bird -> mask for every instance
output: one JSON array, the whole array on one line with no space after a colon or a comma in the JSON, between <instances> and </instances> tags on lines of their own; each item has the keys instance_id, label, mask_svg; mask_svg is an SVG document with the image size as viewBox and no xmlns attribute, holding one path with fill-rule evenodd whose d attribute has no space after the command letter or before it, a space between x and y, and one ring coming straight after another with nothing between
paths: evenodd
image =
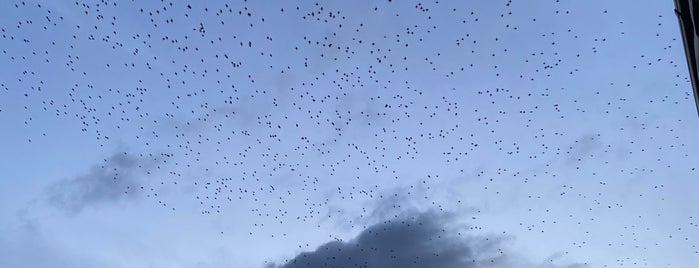
<instances>
[{"instance_id":1,"label":"bird","mask_svg":"<svg viewBox=\"0 0 699 268\"><path fill-rule=\"evenodd\" d=\"M253 253L260 241L322 255L333 249L368 251L381 245L351 250L364 237L388 235L378 229L410 229L423 222L405 215L431 215L424 210L462 215L469 225L463 237L490 232L559 242L561 252L578 257L592 251L620 252L616 260L604 259L599 265L659 266L697 257L695 211L674 211L683 186L696 176L693 134L691 84L682 62L680 41L674 34L672 10L638 11L646 17L629 14L620 4L555 1L530 4L511 0L476 3L437 1L316 2L263 4L245 0L228 3L81 1L70 3L3 2L7 15L0 24L3 70L0 81L0 119L7 132L8 160L30 147L56 159L63 158L52 146L74 147L78 156L90 151L101 156L85 169L84 186L60 193L66 202L100 196L94 204L135 200L174 216L184 215L213 223L211 232L222 239L235 237ZM277 267L304 267L302 255L289 257ZM318 236L339 237L333 230L357 238L319 243ZM662 260L648 252L676 252L679 260ZM436 239L465 239L445 235ZM432 256L412 256L422 261Z\"/></svg>"}]
</instances>

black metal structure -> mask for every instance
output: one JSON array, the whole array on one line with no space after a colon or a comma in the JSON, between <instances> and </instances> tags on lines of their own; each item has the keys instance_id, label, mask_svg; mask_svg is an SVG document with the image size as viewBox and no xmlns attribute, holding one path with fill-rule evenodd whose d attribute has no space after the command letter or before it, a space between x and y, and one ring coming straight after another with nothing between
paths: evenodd
<instances>
[{"instance_id":1,"label":"black metal structure","mask_svg":"<svg viewBox=\"0 0 699 268\"><path fill-rule=\"evenodd\" d=\"M674 0L675 4L675 12L678 18L682 37L690 76L695 100L695 104L699 114L699 64L699 58L697 53L699 52L699 0L696 4L694 0Z\"/></svg>"}]
</instances>

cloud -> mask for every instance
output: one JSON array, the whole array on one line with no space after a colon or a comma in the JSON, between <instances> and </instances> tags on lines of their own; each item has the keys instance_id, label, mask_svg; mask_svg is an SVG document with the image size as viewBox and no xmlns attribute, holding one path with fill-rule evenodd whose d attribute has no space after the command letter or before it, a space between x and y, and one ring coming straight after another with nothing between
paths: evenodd
<instances>
[{"instance_id":1,"label":"cloud","mask_svg":"<svg viewBox=\"0 0 699 268\"><path fill-rule=\"evenodd\" d=\"M569 166L572 166L588 158L589 158L590 154L594 153L602 147L602 143L596 137L596 135L590 134L585 134L580 139L576 140L574 144L570 146L571 151L569 156L567 157L566 162Z\"/></svg>"},{"instance_id":2,"label":"cloud","mask_svg":"<svg viewBox=\"0 0 699 268\"><path fill-rule=\"evenodd\" d=\"M65 240L57 240L53 238L51 233L46 233L36 225L29 228L25 226L10 227L8 226L0 236L0 250L2 257L0 260L0 267L46 267L63 268L102 267L107 268L115 266L98 259L96 256L72 251L65 246Z\"/></svg>"},{"instance_id":3,"label":"cloud","mask_svg":"<svg viewBox=\"0 0 699 268\"><path fill-rule=\"evenodd\" d=\"M552 263L534 264L517 254L508 253L504 250L506 241L510 238L503 236L478 236L466 234L465 230L460 232L454 215L432 212L423 212L401 218L382 222L371 226L362 231L358 236L349 241L334 241L323 244L314 251L301 253L280 265L270 264L268 268L288 268L351 267L406 268L428 267L435 268L525 267L537 268L552 267L584 267L578 264L560 266Z\"/></svg>"},{"instance_id":4,"label":"cloud","mask_svg":"<svg viewBox=\"0 0 699 268\"><path fill-rule=\"evenodd\" d=\"M113 203L126 198L137 196L135 192L128 192L128 189L132 189L139 185L139 178L146 175L152 169L156 166L157 161L157 157L150 159L135 157L125 153L115 153L105 160L103 165L94 165L85 173L76 177L58 181L49 186L46 191L47 201L58 208L73 214L77 214L87 207L102 204Z\"/></svg>"}]
</instances>

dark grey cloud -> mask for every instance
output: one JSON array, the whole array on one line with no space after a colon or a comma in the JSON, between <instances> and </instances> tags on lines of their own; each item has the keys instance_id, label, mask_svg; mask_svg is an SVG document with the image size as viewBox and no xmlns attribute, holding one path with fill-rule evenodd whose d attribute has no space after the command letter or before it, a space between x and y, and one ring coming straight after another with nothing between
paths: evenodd
<instances>
[{"instance_id":1,"label":"dark grey cloud","mask_svg":"<svg viewBox=\"0 0 699 268\"><path fill-rule=\"evenodd\" d=\"M108 158L103 160L103 164L97 164L90 167L88 171L75 177L61 180L54 183L47 188L46 193L47 201L58 208L65 211L73 214L81 212L86 207L109 203L113 203L123 199L137 196L136 191L128 192L133 189L142 184L140 178L146 175L156 166L159 157L150 155L150 157L134 156L124 152L120 153L115 153Z\"/></svg>"},{"instance_id":2,"label":"dark grey cloud","mask_svg":"<svg viewBox=\"0 0 699 268\"><path fill-rule=\"evenodd\" d=\"M399 268L415 268L419 267L442 268L513 267L530 267L534 268L555 267L584 267L579 264L560 266L549 262L541 264L535 264L517 254L505 252L505 242L510 238L503 236L483 236L469 235L464 228L458 228L455 216L442 213L430 212L424 212L406 216L372 225L364 230L355 238L349 241L334 241L323 244L314 251L301 253L280 265L269 265L269 267L286 268L355 267Z\"/></svg>"}]
</instances>

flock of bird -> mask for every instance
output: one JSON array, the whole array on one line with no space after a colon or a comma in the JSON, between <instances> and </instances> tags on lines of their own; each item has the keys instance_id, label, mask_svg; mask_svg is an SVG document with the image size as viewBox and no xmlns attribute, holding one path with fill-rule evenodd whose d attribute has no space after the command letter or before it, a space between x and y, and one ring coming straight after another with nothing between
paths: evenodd
<instances>
[{"instance_id":1,"label":"flock of bird","mask_svg":"<svg viewBox=\"0 0 699 268\"><path fill-rule=\"evenodd\" d=\"M23 146L49 142L91 143L106 156L99 164L112 178L122 198L143 198L174 213L188 213L179 208L195 204L201 217L229 214L243 219L233 229L243 229L251 238L284 239L295 229L310 232L331 220L362 230L374 221L399 217L409 207L432 210L455 211L484 206L505 212L509 201L523 208L506 216L508 233L542 233L579 227L580 234L571 235L570 250L605 247L626 248L634 253L652 251L670 242L652 243L635 235L665 216L652 209L636 211L637 206L660 203L671 196L667 176L697 176L692 161L696 142L689 141L694 105L676 24L666 25L671 9L639 18L624 12L623 7L601 1L598 5L560 1L530 2L520 1L450 1L284 2L269 4L247 2L109 1L43 2L25 0L4 2L0 42L3 69L0 75L0 117L13 119L4 130L26 133ZM620 226L618 238L594 237L595 229L607 225L616 213L627 213L647 220L631 219L636 224ZM653 262L640 255L620 257L608 267L647 265ZM695 239L678 231L682 254L698 257ZM698 232L692 213L667 230L683 228ZM470 223L476 231L489 226L476 214ZM120 158L107 155L125 155L135 164L114 163ZM189 189L165 198L164 189ZM298 248L313 250L305 241ZM215 230L225 237L229 230Z\"/></svg>"}]
</instances>

